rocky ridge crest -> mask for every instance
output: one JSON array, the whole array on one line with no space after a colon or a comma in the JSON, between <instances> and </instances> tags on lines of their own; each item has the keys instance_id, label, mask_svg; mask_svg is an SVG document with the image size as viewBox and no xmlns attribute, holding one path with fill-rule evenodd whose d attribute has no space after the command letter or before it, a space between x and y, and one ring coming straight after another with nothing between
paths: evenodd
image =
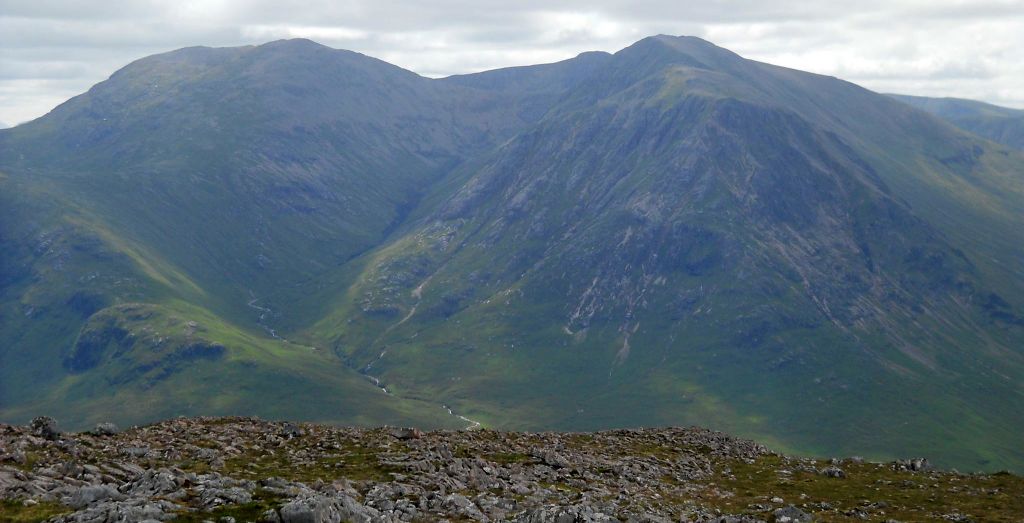
<instances>
[{"instance_id":1,"label":"rocky ridge crest","mask_svg":"<svg viewBox=\"0 0 1024 523\"><path fill-rule=\"evenodd\" d=\"M87 433L61 433L52 418L38 418L27 427L0 425L0 521L111 522L148 521L254 521L280 523L440 521L665 521L778 522L864 520L891 521L899 514L911 520L979 520L1020 509L1024 482L1008 473L988 476L932 471L924 459L868 464L859 458L825 461L781 456L756 443L700 428L662 428L579 433L517 433L486 430L425 432L402 428L361 429L266 421L254 418L179 418L121 432L106 423Z\"/></svg>"}]
</instances>

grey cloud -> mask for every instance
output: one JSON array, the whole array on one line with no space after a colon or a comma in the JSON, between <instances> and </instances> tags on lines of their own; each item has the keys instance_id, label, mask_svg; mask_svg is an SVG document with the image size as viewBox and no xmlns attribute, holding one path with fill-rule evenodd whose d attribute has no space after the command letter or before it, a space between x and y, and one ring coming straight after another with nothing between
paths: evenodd
<instances>
[{"instance_id":1,"label":"grey cloud","mask_svg":"<svg viewBox=\"0 0 1024 523\"><path fill-rule=\"evenodd\" d=\"M129 0L105 0L101 2L85 1L17 0L5 0L0 3L0 10L6 17L52 19L99 19L103 20L127 18L136 18L149 15L160 6L158 2L137 1Z\"/></svg>"},{"instance_id":2,"label":"grey cloud","mask_svg":"<svg viewBox=\"0 0 1024 523\"><path fill-rule=\"evenodd\" d=\"M920 2L908 9L903 10L905 15L916 19L927 18L945 19L960 21L975 19L987 19L1006 16L1019 17L1024 10L1024 0L974 0L966 2Z\"/></svg>"},{"instance_id":3,"label":"grey cloud","mask_svg":"<svg viewBox=\"0 0 1024 523\"><path fill-rule=\"evenodd\" d=\"M40 63L35 61L16 61L0 60L0 80L7 79L32 78L45 79L76 79L89 74L91 72L86 64L79 62L72 62L50 61Z\"/></svg>"}]
</instances>

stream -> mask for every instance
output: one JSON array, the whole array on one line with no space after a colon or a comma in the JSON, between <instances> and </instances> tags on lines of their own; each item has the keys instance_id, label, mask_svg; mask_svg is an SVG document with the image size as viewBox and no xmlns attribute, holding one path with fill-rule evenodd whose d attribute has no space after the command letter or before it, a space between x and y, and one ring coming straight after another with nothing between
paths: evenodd
<instances>
[{"instance_id":1,"label":"stream","mask_svg":"<svg viewBox=\"0 0 1024 523\"><path fill-rule=\"evenodd\" d=\"M250 289L250 299L246 305L260 313L256 323L262 328L274 339L284 343L317 351L321 350L316 347L296 344L278 335L275 329L266 323L266 318L273 313L271 308L258 305L259 299ZM356 371L364 377L387 395L393 395L379 377L369 374L370 369L385 356L388 350L383 350L379 355L363 367ZM481 423L456 413L446 404L441 404L441 408L445 410L448 414L469 424L462 430L472 430L482 427ZM416 311L415 305L408 315L396 324L388 328L385 333L396 327L410 318Z\"/></svg>"}]
</instances>

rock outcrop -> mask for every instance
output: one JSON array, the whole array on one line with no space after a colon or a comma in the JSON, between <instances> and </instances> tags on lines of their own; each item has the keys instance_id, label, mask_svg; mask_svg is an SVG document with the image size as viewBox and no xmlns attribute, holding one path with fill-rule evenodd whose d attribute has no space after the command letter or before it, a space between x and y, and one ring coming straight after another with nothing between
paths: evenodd
<instances>
[{"instance_id":1,"label":"rock outcrop","mask_svg":"<svg viewBox=\"0 0 1024 523\"><path fill-rule=\"evenodd\" d=\"M923 459L884 464L855 459L823 461L781 456L756 443L700 428L618 430L592 433L511 433L486 430L422 432L411 428L360 429L265 421L253 418L181 418L121 431L111 427L84 433L60 433L51 418L36 418L29 427L0 425L0 522L23 511L57 522L92 523L183 520L192 521L303 523L450 521L584 522L631 521L802 522L854 517L874 520L969 518L968 511L991 505L996 515L1020 510L1024 481L1013 475L978 476L928 470Z\"/></svg>"}]
</instances>

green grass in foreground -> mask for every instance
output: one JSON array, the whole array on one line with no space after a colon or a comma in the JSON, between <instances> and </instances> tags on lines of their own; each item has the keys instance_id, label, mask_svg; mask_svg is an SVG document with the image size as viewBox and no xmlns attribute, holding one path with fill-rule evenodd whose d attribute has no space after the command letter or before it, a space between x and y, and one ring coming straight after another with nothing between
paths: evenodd
<instances>
[{"instance_id":1,"label":"green grass in foreground","mask_svg":"<svg viewBox=\"0 0 1024 523\"><path fill-rule=\"evenodd\" d=\"M257 490L254 494L252 502L244 504L219 507L210 511L196 512L182 512L173 520L177 522L192 523L198 523L206 521L220 521L224 518L230 517L237 521L257 521L261 519L263 514L269 510L279 508L281 504L280 498L262 490Z\"/></svg>"},{"instance_id":2,"label":"green grass in foreground","mask_svg":"<svg viewBox=\"0 0 1024 523\"><path fill-rule=\"evenodd\" d=\"M33 505L24 505L21 501L9 500L0 500L0 523L19 523L40 522L45 521L53 517L70 511L70 508L54 503L43 502Z\"/></svg>"},{"instance_id":3,"label":"green grass in foreground","mask_svg":"<svg viewBox=\"0 0 1024 523\"><path fill-rule=\"evenodd\" d=\"M959 514L968 517L970 521L1003 522L1019 522L1024 511L1024 478L1006 473L986 475L896 471L888 464L843 462L837 465L846 473L846 478L833 478L814 472L801 470L796 466L804 462L770 454L750 463L738 461L719 471L706 493L704 503L730 513L745 509L754 504L763 504L773 497L780 497L788 504L810 507L820 522L860 520L866 515L869 520L925 521L940 520L946 515ZM819 470L828 466L827 462L815 460L814 465ZM732 496L716 495L713 490L730 491ZM787 469L789 474L779 472Z\"/></svg>"}]
</instances>

